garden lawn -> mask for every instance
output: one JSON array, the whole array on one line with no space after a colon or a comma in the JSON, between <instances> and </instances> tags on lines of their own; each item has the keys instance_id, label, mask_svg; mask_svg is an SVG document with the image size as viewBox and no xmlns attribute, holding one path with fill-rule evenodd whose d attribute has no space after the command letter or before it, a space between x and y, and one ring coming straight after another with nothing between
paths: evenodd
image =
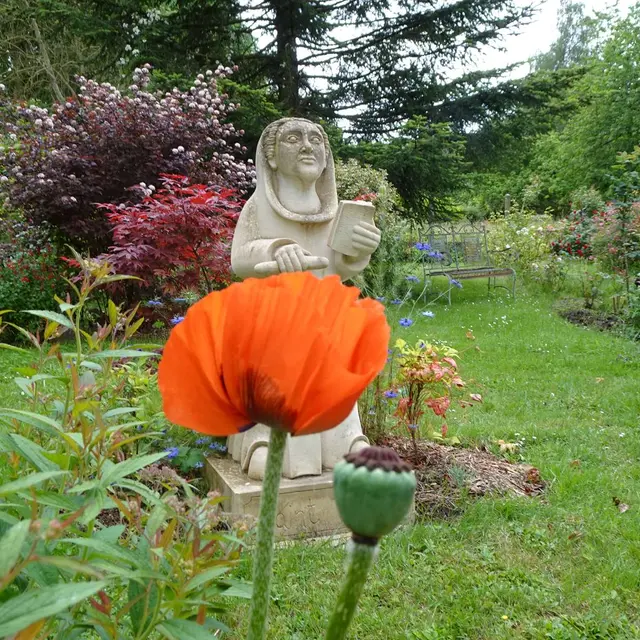
<instances>
[{"instance_id":1,"label":"garden lawn","mask_svg":"<svg viewBox=\"0 0 640 640\"><path fill-rule=\"evenodd\" d=\"M497 451L496 440L523 441L519 458L538 467L549 489L539 498L488 498L466 502L462 515L447 521L428 521L384 539L349 637L360 640L404 639L427 640L534 638L557 639L640 638L640 346L624 339L571 325L551 313L552 298L520 294L516 302L496 297L487 300L486 281L465 281L463 290L454 289L452 307L443 304L388 306L394 336L409 340L440 339L462 349L471 346L460 362L463 379L475 379L474 390L483 394L484 404L449 414L449 434L459 436L465 445L485 443ZM277 550L269 635L270 639L307 640L322 638L343 574L344 548L326 543L300 543ZM409 316L415 324L405 329L397 321ZM464 335L471 328L477 340L470 342ZM434 311L434 319L420 315L426 309ZM623 514L614 500L630 507ZM246 617L244 608L236 620Z\"/></svg>"},{"instance_id":2,"label":"garden lawn","mask_svg":"<svg viewBox=\"0 0 640 640\"><path fill-rule=\"evenodd\" d=\"M495 497L465 501L461 514L447 521L426 521L384 539L349 636L359 640L403 639L407 640L539 638L560 639L640 638L640 345L621 338L570 325L551 312L552 298L520 292L516 302L494 295L487 300L486 281L465 281L463 290L453 290L453 305L447 308L444 297L432 304L387 305L394 335L410 341L439 339L466 351L460 361L462 378L473 381L469 390L483 394L484 404L449 413L449 434L459 436L465 446L484 443L497 452L496 440L522 443L519 454L511 457L537 466L549 487L538 498ZM310 640L322 638L343 575L344 549L329 542L296 543L276 551L269 639ZM20 402L20 393L11 381L16 368L29 362L27 357L0 349L0 407ZM243 639L248 607L240 604L227 623L238 628L233 640ZM414 321L410 327L400 327L399 320L408 317ZM426 309L435 312L433 319L421 315ZM242 577L252 575L248 561ZM465 337L470 328L476 340Z\"/></svg>"}]
</instances>

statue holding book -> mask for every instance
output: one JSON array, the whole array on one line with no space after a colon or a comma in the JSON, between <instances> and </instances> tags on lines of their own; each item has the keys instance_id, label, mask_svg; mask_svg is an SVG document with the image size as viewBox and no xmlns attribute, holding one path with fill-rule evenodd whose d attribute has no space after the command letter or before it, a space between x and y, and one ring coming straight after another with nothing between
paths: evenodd
<instances>
[{"instance_id":1,"label":"statue holding book","mask_svg":"<svg viewBox=\"0 0 640 640\"><path fill-rule=\"evenodd\" d=\"M380 244L380 233L374 223L374 207L370 202L348 201L338 202L333 157L326 134L320 125L298 118L284 118L268 125L261 136L257 149L256 168L257 179L256 190L242 210L233 239L231 260L233 270L240 278L263 277L279 273L310 270L319 277L336 274L344 281L357 275L368 265L371 255ZM356 405L348 418L332 431L287 440L283 475L290 478L321 474L323 468L330 469L346 454L367 446L368 442L362 431ZM269 435L267 427L257 425L247 432L230 438L229 447L232 456L252 478L261 479L264 473Z\"/></svg>"}]
</instances>

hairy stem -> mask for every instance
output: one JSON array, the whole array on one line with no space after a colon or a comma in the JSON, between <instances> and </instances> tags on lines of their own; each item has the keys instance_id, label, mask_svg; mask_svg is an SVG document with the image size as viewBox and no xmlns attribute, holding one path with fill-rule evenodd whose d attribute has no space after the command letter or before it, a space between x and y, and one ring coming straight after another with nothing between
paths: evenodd
<instances>
[{"instance_id":1,"label":"hairy stem","mask_svg":"<svg viewBox=\"0 0 640 640\"><path fill-rule=\"evenodd\" d=\"M349 551L349 563L345 580L330 621L325 638L327 640L343 640L346 636L349 625L353 617L367 577L369 569L376 554L377 546L360 542L352 541L348 544L352 545Z\"/></svg>"},{"instance_id":2,"label":"hairy stem","mask_svg":"<svg viewBox=\"0 0 640 640\"><path fill-rule=\"evenodd\" d=\"M272 428L270 439L264 479L262 489L257 536L257 543L254 555L253 592L247 640L263 640L266 634L267 613L269 601L273 554L274 530L281 473L283 462L287 433Z\"/></svg>"}]
</instances>

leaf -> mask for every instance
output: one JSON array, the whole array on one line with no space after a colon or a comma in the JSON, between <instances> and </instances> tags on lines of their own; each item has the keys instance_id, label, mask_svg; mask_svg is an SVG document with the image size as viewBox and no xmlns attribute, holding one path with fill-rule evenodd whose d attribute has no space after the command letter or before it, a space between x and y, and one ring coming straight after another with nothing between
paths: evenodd
<instances>
[{"instance_id":1,"label":"leaf","mask_svg":"<svg viewBox=\"0 0 640 640\"><path fill-rule=\"evenodd\" d=\"M20 479L0 486L0 497L8 495L36 485L56 477L67 475L68 471L50 471L46 472L34 473Z\"/></svg>"},{"instance_id":2,"label":"leaf","mask_svg":"<svg viewBox=\"0 0 640 640\"><path fill-rule=\"evenodd\" d=\"M106 582L96 581L53 585L25 592L9 600L0 606L0 637L5 637L19 632L41 619L50 617L62 612L108 586Z\"/></svg>"},{"instance_id":3,"label":"leaf","mask_svg":"<svg viewBox=\"0 0 640 640\"><path fill-rule=\"evenodd\" d=\"M115 327L117 323L118 317L118 308L110 298L108 301L108 314L109 320L111 325Z\"/></svg>"},{"instance_id":4,"label":"leaf","mask_svg":"<svg viewBox=\"0 0 640 640\"><path fill-rule=\"evenodd\" d=\"M18 452L35 467L40 471L51 471L60 470L60 466L56 464L47 458L42 454L46 453L44 449L32 441L18 434L10 434L10 436L15 443Z\"/></svg>"},{"instance_id":5,"label":"leaf","mask_svg":"<svg viewBox=\"0 0 640 640\"><path fill-rule=\"evenodd\" d=\"M60 423L46 416L31 412L20 410L2 408L0 411L0 418L7 418L28 424L50 435L59 436L63 428Z\"/></svg>"},{"instance_id":6,"label":"leaf","mask_svg":"<svg viewBox=\"0 0 640 640\"><path fill-rule=\"evenodd\" d=\"M94 353L91 357L94 358L118 358L151 357L156 357L159 355L152 352L127 349L117 349L115 350L107 350Z\"/></svg>"},{"instance_id":7,"label":"leaf","mask_svg":"<svg viewBox=\"0 0 640 640\"><path fill-rule=\"evenodd\" d=\"M113 417L125 414L135 413L138 409L134 407L122 407L118 408L112 409L103 414L103 419L106 420Z\"/></svg>"},{"instance_id":8,"label":"leaf","mask_svg":"<svg viewBox=\"0 0 640 640\"><path fill-rule=\"evenodd\" d=\"M83 562L62 556L39 556L38 561L42 564L50 565L63 570L68 571L73 574L85 574L100 579L104 578L103 574L87 564Z\"/></svg>"},{"instance_id":9,"label":"leaf","mask_svg":"<svg viewBox=\"0 0 640 640\"><path fill-rule=\"evenodd\" d=\"M193 621L173 618L169 620L164 621L154 628L161 633L169 640L211 640L216 637L208 631L205 627L200 625Z\"/></svg>"},{"instance_id":10,"label":"leaf","mask_svg":"<svg viewBox=\"0 0 640 640\"><path fill-rule=\"evenodd\" d=\"M24 542L27 538L31 521L29 520L23 520L10 528L0 540L0 577L5 576L14 566L19 559Z\"/></svg>"},{"instance_id":11,"label":"leaf","mask_svg":"<svg viewBox=\"0 0 640 640\"><path fill-rule=\"evenodd\" d=\"M232 566L226 565L220 565L212 567L190 579L184 586L185 593L187 593L202 586L211 581L216 579L229 572Z\"/></svg>"},{"instance_id":12,"label":"leaf","mask_svg":"<svg viewBox=\"0 0 640 640\"><path fill-rule=\"evenodd\" d=\"M132 551L122 546L94 538L65 538L58 541L87 548L92 551L97 555L104 557L112 561L116 559L133 566L137 566L137 557Z\"/></svg>"},{"instance_id":13,"label":"leaf","mask_svg":"<svg viewBox=\"0 0 640 640\"><path fill-rule=\"evenodd\" d=\"M47 319L65 327L73 330L75 327L71 320L66 316L52 311L42 310L24 310L23 313L26 313Z\"/></svg>"},{"instance_id":14,"label":"leaf","mask_svg":"<svg viewBox=\"0 0 640 640\"><path fill-rule=\"evenodd\" d=\"M115 487L119 487L131 490L141 496L147 503L147 505L151 505L164 504L156 494L144 484L130 479L126 479L114 484Z\"/></svg>"},{"instance_id":15,"label":"leaf","mask_svg":"<svg viewBox=\"0 0 640 640\"><path fill-rule=\"evenodd\" d=\"M150 454L139 456L135 456L115 465L104 474L100 481L101 486L105 487L112 483L122 480L127 476L167 456L167 452L159 452L161 453Z\"/></svg>"},{"instance_id":16,"label":"leaf","mask_svg":"<svg viewBox=\"0 0 640 640\"><path fill-rule=\"evenodd\" d=\"M238 580L226 581L231 582L231 586L220 594L222 595L242 598L251 599L252 595L252 584L248 582L243 582Z\"/></svg>"},{"instance_id":17,"label":"leaf","mask_svg":"<svg viewBox=\"0 0 640 640\"><path fill-rule=\"evenodd\" d=\"M141 584L139 581L129 580L128 595L129 603L133 603L129 611L129 615L134 632L136 636L140 635L142 631L146 630L148 623L153 621L153 614L158 604L159 592L158 588L155 582L151 581L147 581Z\"/></svg>"},{"instance_id":18,"label":"leaf","mask_svg":"<svg viewBox=\"0 0 640 640\"><path fill-rule=\"evenodd\" d=\"M22 348L12 345L5 343L0 343L0 349L4 349L23 353L29 353L29 351L23 348Z\"/></svg>"},{"instance_id":19,"label":"leaf","mask_svg":"<svg viewBox=\"0 0 640 640\"><path fill-rule=\"evenodd\" d=\"M45 624L46 620L42 619L34 623L27 628L22 631L15 636L15 640L35 640L39 632Z\"/></svg>"}]
</instances>

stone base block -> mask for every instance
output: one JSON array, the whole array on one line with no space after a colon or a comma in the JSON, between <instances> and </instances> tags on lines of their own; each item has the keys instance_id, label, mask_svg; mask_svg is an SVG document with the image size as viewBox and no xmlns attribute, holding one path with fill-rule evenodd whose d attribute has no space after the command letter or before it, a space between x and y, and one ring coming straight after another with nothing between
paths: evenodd
<instances>
[{"instance_id":1,"label":"stone base block","mask_svg":"<svg viewBox=\"0 0 640 640\"><path fill-rule=\"evenodd\" d=\"M325 472L321 475L292 479L282 478L278 502L278 511L276 521L276 534L279 539L302 537L324 537L348 532L339 516L333 497L332 472ZM205 472L210 485L228 499L221 504L224 510L237 515L258 517L262 485L260 481L252 480L242 472L238 463L228 459L211 458L206 461Z\"/></svg>"}]
</instances>

